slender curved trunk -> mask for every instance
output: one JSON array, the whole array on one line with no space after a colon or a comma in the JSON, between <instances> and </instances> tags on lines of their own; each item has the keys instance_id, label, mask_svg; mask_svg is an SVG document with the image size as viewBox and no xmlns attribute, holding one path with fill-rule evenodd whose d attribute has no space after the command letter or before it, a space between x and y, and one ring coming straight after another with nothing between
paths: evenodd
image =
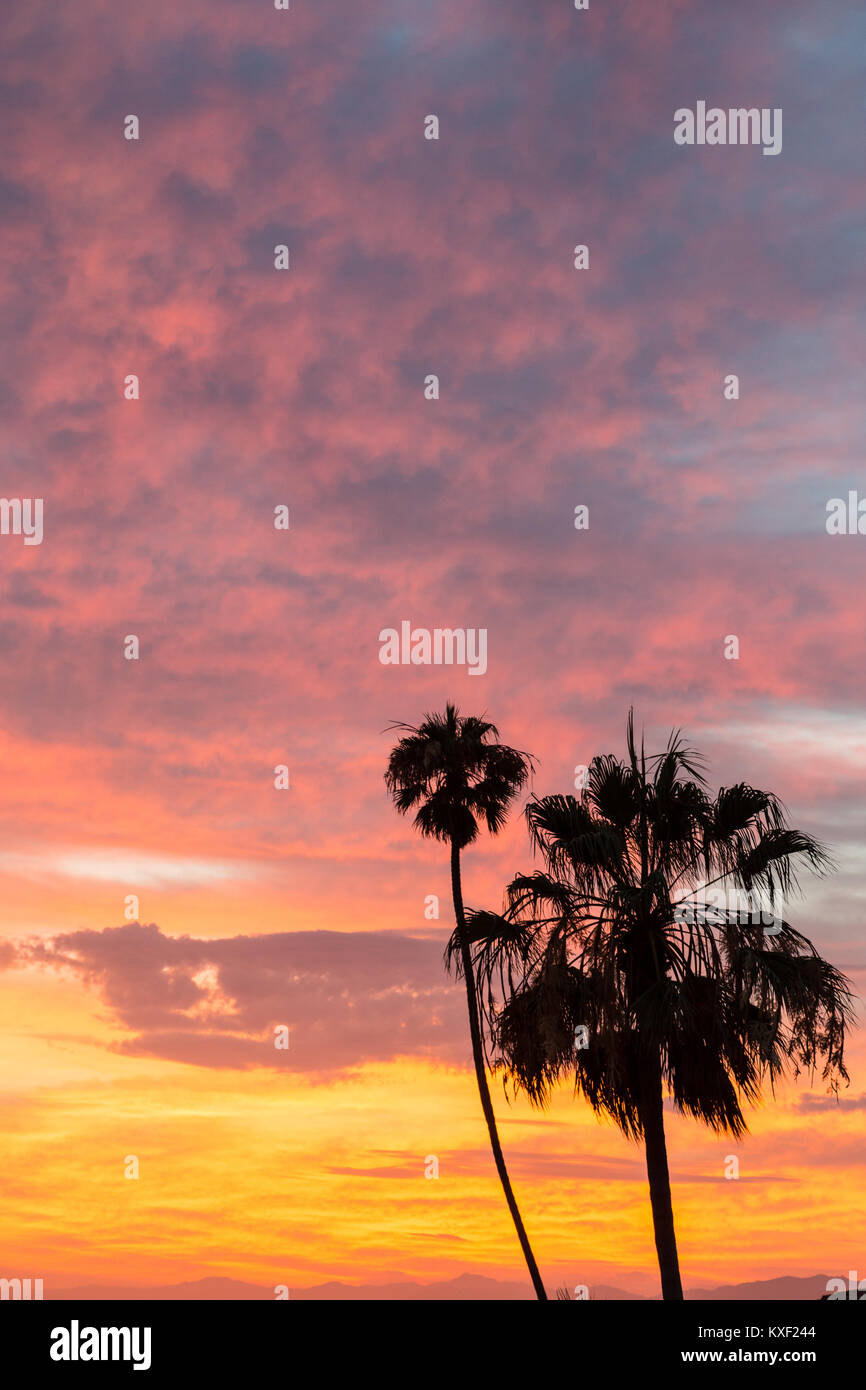
<instances>
[{"instance_id":1,"label":"slender curved trunk","mask_svg":"<svg viewBox=\"0 0 866 1390\"><path fill-rule=\"evenodd\" d=\"M647 1170L653 1219L655 1240L661 1278L663 1300L684 1300L678 1261L663 1117L663 1094L660 1059L656 1056L646 1064L642 1110Z\"/></svg>"},{"instance_id":2,"label":"slender curved trunk","mask_svg":"<svg viewBox=\"0 0 866 1390\"><path fill-rule=\"evenodd\" d=\"M507 1170L499 1138L487 1080L475 987L475 980L462 897L459 847L452 840L451 853L451 869L452 891L464 978L466 986L471 1040L477 1082L482 1108L487 1125L491 1147L499 1177L538 1300L547 1300L547 1294L522 1221Z\"/></svg>"}]
</instances>

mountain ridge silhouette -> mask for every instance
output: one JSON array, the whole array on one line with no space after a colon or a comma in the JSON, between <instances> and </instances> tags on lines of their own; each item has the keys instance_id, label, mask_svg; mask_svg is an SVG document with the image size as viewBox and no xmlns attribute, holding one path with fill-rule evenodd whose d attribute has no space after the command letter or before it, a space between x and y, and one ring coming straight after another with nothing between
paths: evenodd
<instances>
[{"instance_id":1,"label":"mountain ridge silhouette","mask_svg":"<svg viewBox=\"0 0 866 1390\"><path fill-rule=\"evenodd\" d=\"M527 1280L500 1281L486 1276L466 1273L451 1279L423 1282L399 1276L387 1283L356 1285L337 1280L289 1290L290 1301L354 1301L531 1300L535 1297ZM45 1301L223 1301L274 1300L274 1290L246 1281L217 1276L157 1286L127 1286L91 1285L52 1289L45 1287ZM778 1276L771 1279L686 1289L687 1301L815 1301L827 1291L828 1275L818 1274L811 1276ZM591 1301L653 1301L661 1295L647 1297L611 1284L589 1284Z\"/></svg>"}]
</instances>

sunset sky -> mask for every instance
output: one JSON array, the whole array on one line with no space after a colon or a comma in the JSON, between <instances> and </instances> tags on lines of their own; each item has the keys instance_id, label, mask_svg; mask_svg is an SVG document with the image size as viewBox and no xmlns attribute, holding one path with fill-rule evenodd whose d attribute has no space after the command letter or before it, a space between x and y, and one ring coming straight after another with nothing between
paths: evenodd
<instances>
[{"instance_id":1,"label":"sunset sky","mask_svg":"<svg viewBox=\"0 0 866 1390\"><path fill-rule=\"evenodd\" d=\"M496 720L505 741L536 756L535 793L571 792L576 764L622 749L629 705L655 750L675 724L707 756L712 787L743 780L778 792L796 824L829 844L838 868L786 908L788 919L866 991L866 719L866 536L828 536L827 501L865 490L866 13L853 1L595 0L581 13L567 0L308 0L78 1L20 0L2 7L0 214L2 496L44 498L43 544L1 534L2 672L0 679L0 1173L0 1276L128 1287L226 1275L265 1286L526 1274L490 1157L472 1072L462 989L444 975L441 952L453 925L446 849L421 841L386 798L387 725L454 702ZM685 1287L865 1268L866 1033L851 1038L851 1085L837 1102L805 1077L750 1114L751 1136L736 1146L671 1113L666 1124ZM654 1294L659 1284L642 1153L565 1091L545 1114L505 1100L498 1080L493 1093L521 1209L547 1285L602 1282ZM697 103L783 109L783 151L674 145L674 110ZM380 664L379 632L401 624L488 630L488 671ZM497 909L508 878L533 866L519 802L504 833L464 856L466 902ZM277 244L290 247L289 271L273 268ZM589 246L589 270L574 270L575 245ZM140 638L140 660L123 659L128 634ZM140 139L123 138L126 115L139 116ZM724 399L727 374L739 375L740 399ZM140 400L123 398L128 374L140 378ZM289 1051L272 1046L279 1024L290 1027ZM740 1180L724 1179L727 1155L739 1156ZM277 506L290 507L290 530L274 529ZM273 787L278 764L290 768L290 790Z\"/></svg>"}]
</instances>

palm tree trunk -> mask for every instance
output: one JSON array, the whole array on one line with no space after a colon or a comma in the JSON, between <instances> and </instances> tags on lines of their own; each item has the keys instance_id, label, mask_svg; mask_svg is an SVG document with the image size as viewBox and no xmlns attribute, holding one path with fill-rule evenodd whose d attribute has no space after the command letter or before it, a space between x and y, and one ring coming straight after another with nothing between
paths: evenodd
<instances>
[{"instance_id":1,"label":"palm tree trunk","mask_svg":"<svg viewBox=\"0 0 866 1390\"><path fill-rule=\"evenodd\" d=\"M451 855L452 892L466 989L473 1057L481 1105L487 1125L491 1147L499 1177L538 1300L547 1300L547 1294L522 1221L508 1174L500 1142L487 1080L476 994L475 980L462 897L460 862L460 851L456 843L452 840Z\"/></svg>"},{"instance_id":2,"label":"palm tree trunk","mask_svg":"<svg viewBox=\"0 0 866 1390\"><path fill-rule=\"evenodd\" d=\"M656 1054L645 1066L644 1092L642 1110L647 1170L653 1219L655 1240L661 1278L663 1300L684 1300L678 1261L663 1117L663 1096L660 1060Z\"/></svg>"}]
</instances>

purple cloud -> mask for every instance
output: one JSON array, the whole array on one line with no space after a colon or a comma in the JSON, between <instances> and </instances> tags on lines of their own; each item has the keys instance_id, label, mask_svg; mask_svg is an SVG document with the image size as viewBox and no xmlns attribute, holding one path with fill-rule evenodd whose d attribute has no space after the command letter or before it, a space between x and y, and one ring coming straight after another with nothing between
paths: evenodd
<instances>
[{"instance_id":1,"label":"purple cloud","mask_svg":"<svg viewBox=\"0 0 866 1390\"><path fill-rule=\"evenodd\" d=\"M242 936L213 941L164 935L156 924L132 923L99 931L85 930L19 943L0 965L37 965L69 973L98 990L120 1028L131 1034L117 1043L117 1050L130 1055L159 1057L205 1067L275 1067L307 1073L334 1073L401 1056L428 1056L459 1063L466 1053L463 999L442 968L443 938L387 932L346 933L321 931ZM289 1028L289 1049L275 1048L275 1028Z\"/></svg>"}]
</instances>

